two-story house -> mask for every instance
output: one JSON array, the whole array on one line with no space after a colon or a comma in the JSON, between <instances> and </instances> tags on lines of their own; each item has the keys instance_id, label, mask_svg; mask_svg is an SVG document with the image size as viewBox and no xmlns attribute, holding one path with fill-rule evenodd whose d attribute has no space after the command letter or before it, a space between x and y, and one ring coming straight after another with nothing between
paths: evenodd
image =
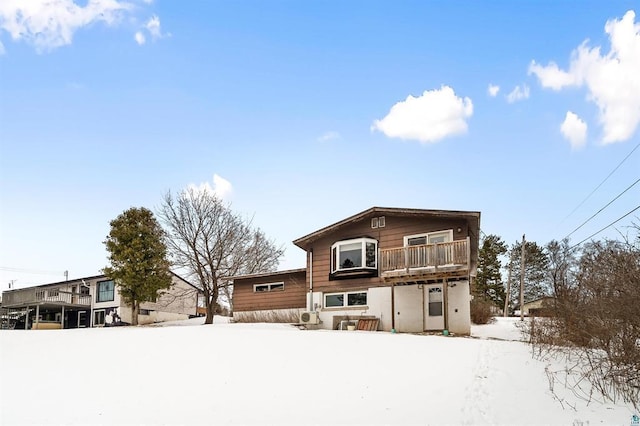
<instances>
[{"instance_id":1,"label":"two-story house","mask_svg":"<svg viewBox=\"0 0 640 426\"><path fill-rule=\"evenodd\" d=\"M307 267L303 269L234 278L234 316L241 316L247 312L278 310L298 310L303 323L317 323L320 328L338 329L344 321L362 318L376 318L381 330L404 332L443 331L459 334L470 334L470 282L476 275L480 226L480 212L374 207L297 239L293 243L307 252Z\"/></svg>"},{"instance_id":2,"label":"two-story house","mask_svg":"<svg viewBox=\"0 0 640 426\"><path fill-rule=\"evenodd\" d=\"M51 329L113 326L132 323L132 309L126 305L120 296L115 282L104 275L94 276L25 288L9 290L2 293L2 327L22 329ZM196 315L198 292L197 288L179 276L172 273L172 285L169 289L160 291L156 301L142 303L138 315L138 324L144 324L173 320L186 319Z\"/></svg>"}]
</instances>

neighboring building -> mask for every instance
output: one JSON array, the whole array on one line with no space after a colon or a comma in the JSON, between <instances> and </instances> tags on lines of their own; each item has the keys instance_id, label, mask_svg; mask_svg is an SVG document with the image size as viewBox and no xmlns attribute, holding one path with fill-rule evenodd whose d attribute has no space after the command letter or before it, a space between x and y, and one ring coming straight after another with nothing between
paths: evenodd
<instances>
[{"instance_id":1,"label":"neighboring building","mask_svg":"<svg viewBox=\"0 0 640 426\"><path fill-rule=\"evenodd\" d=\"M470 334L470 280L476 276L480 222L480 212L389 208L374 207L295 240L294 244L307 252L307 269L234 277L234 315L243 315L243 312L298 309L301 314L301 322L318 323L320 328L339 329L344 322L361 318L376 318L380 329L407 332L440 331L445 330L458 334ZM304 304L300 286L296 285L304 274Z\"/></svg>"},{"instance_id":2,"label":"neighboring building","mask_svg":"<svg viewBox=\"0 0 640 426\"><path fill-rule=\"evenodd\" d=\"M132 317L131 307L126 306L121 298L114 281L103 275L83 278L21 289L4 291L2 295L2 327L25 329L103 327L130 324ZM141 303L138 321L140 325L158 322L185 319L196 315L198 289L177 275L172 273L173 284L170 289L159 291L157 301Z\"/></svg>"},{"instance_id":3,"label":"neighboring building","mask_svg":"<svg viewBox=\"0 0 640 426\"><path fill-rule=\"evenodd\" d=\"M523 314L526 316L550 316L552 313L555 300L554 297L546 296L541 298L527 302L523 304Z\"/></svg>"}]
</instances>

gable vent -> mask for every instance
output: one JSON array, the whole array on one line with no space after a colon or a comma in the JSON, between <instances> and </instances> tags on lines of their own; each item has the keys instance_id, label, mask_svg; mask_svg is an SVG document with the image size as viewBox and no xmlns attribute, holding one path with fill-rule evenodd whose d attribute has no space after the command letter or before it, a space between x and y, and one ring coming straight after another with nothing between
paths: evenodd
<instances>
[{"instance_id":1,"label":"gable vent","mask_svg":"<svg viewBox=\"0 0 640 426\"><path fill-rule=\"evenodd\" d=\"M379 216L381 217L372 218L371 221L371 227L372 229L385 227L385 216Z\"/></svg>"}]
</instances>

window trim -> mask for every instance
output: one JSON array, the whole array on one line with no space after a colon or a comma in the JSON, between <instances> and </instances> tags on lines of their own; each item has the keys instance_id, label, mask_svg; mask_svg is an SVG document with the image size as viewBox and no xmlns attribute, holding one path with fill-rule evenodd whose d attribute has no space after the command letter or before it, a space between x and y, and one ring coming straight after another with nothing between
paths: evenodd
<instances>
[{"instance_id":1,"label":"window trim","mask_svg":"<svg viewBox=\"0 0 640 426\"><path fill-rule=\"evenodd\" d=\"M106 322L106 310L104 309L98 309L93 311L92 320L92 326L95 327L101 327L105 326ZM98 324L96 322L96 314L98 313L102 313L102 323Z\"/></svg>"},{"instance_id":2,"label":"window trim","mask_svg":"<svg viewBox=\"0 0 640 426\"><path fill-rule=\"evenodd\" d=\"M114 280L104 280L96 283L96 303L110 302L115 300L115 284ZM113 288L111 292L111 299L103 299L105 300L100 299L101 292L100 289L100 285L108 282L112 282Z\"/></svg>"},{"instance_id":3,"label":"window trim","mask_svg":"<svg viewBox=\"0 0 640 426\"><path fill-rule=\"evenodd\" d=\"M332 244L330 254L330 270L331 274L345 272L362 270L373 271L378 271L378 242L376 239L365 237L351 239L338 241ZM339 263L338 258L340 253L339 248L340 246L358 243L361 243L361 257L363 265L350 268L340 268L334 263ZM366 249L367 243L372 243L375 245L374 254L374 262L375 266L366 266ZM335 249L335 255L333 254Z\"/></svg>"},{"instance_id":4,"label":"window trim","mask_svg":"<svg viewBox=\"0 0 640 426\"><path fill-rule=\"evenodd\" d=\"M284 280L280 282L262 283L253 285L253 292L256 293L260 293L275 292L284 291L285 289L285 285ZM258 291L257 288L260 287L265 287L266 285L267 289ZM277 288L272 288L275 287Z\"/></svg>"},{"instance_id":5,"label":"window trim","mask_svg":"<svg viewBox=\"0 0 640 426\"><path fill-rule=\"evenodd\" d=\"M409 235L403 237L404 247L409 247L408 242L410 239L424 237L427 244L434 244L428 242L430 237L433 237L439 234L446 235L446 242L453 242L453 229L448 229L446 230L436 231L424 233Z\"/></svg>"},{"instance_id":6,"label":"window trim","mask_svg":"<svg viewBox=\"0 0 640 426\"><path fill-rule=\"evenodd\" d=\"M325 309L330 309L353 308L368 308L368 290L361 290L359 291L333 292L329 293L323 293L323 305ZM366 299L366 303L363 305L348 305L348 296L351 294L365 294ZM335 296L338 295L343 295L343 306L327 306L327 296Z\"/></svg>"}]
</instances>

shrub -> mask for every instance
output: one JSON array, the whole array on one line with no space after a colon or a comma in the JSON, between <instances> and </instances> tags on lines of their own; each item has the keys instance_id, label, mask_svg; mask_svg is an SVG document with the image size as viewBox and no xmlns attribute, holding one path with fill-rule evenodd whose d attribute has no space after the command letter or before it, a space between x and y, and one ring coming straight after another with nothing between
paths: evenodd
<instances>
[{"instance_id":1,"label":"shrub","mask_svg":"<svg viewBox=\"0 0 640 426\"><path fill-rule=\"evenodd\" d=\"M492 321L493 317L492 309L493 311L492 303L480 297L475 297L471 302L470 307L470 311L471 321L475 324L486 324Z\"/></svg>"},{"instance_id":2,"label":"shrub","mask_svg":"<svg viewBox=\"0 0 640 426\"><path fill-rule=\"evenodd\" d=\"M271 311L266 311L244 312L234 314L234 322L243 323L299 323L299 314L297 310L279 310L277 311L273 310Z\"/></svg>"}]
</instances>

